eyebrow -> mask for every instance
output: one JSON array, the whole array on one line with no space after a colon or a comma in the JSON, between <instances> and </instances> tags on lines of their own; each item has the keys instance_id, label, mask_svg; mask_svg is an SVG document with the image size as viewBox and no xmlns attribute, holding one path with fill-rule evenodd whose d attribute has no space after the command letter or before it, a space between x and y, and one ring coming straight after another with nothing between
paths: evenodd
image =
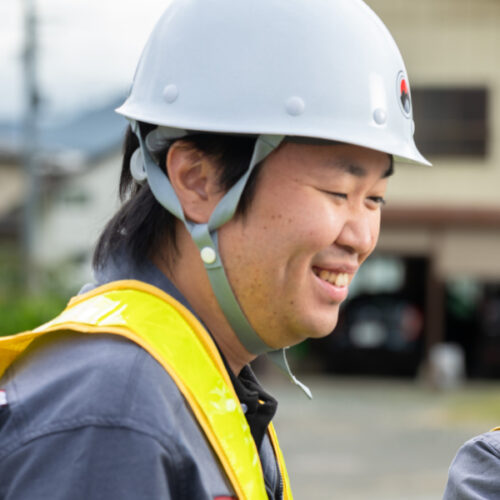
<instances>
[{"instance_id":1,"label":"eyebrow","mask_svg":"<svg viewBox=\"0 0 500 500\"><path fill-rule=\"evenodd\" d=\"M331 163L344 172L359 178L365 177L367 174L367 169L360 165L354 164L341 158L337 159ZM390 162L389 167L384 171L381 177L382 179L390 177L394 172L394 165L393 156L389 154Z\"/></svg>"}]
</instances>

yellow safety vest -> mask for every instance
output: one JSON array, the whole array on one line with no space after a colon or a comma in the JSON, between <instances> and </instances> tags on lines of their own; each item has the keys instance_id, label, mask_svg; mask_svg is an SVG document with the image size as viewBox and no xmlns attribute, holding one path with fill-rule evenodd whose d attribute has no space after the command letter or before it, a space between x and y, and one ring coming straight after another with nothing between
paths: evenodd
<instances>
[{"instance_id":1,"label":"yellow safety vest","mask_svg":"<svg viewBox=\"0 0 500 500\"><path fill-rule=\"evenodd\" d=\"M91 334L116 334L127 338L141 346L160 363L172 378L187 401L224 469L231 484L239 499L256 500L267 500L263 474L258 452L238 399L219 353L209 334L196 318L180 303L159 289L139 281L116 281L100 287L88 293L73 298L63 312L53 320L31 331L8 337L0 338L0 378L8 367L29 345L33 340L45 334L56 331L73 331ZM292 500L288 475L272 423L269 432L283 480L285 500Z\"/></svg>"}]
</instances>

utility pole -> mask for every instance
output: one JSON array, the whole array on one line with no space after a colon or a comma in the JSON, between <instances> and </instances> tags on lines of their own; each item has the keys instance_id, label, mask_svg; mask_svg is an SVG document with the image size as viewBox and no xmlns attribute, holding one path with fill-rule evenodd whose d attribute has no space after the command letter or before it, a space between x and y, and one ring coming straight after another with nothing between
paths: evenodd
<instances>
[{"instance_id":1,"label":"utility pole","mask_svg":"<svg viewBox=\"0 0 500 500\"><path fill-rule=\"evenodd\" d=\"M37 20L35 0L23 0L24 6L24 40L23 63L23 73L25 96L25 104L23 126L23 162L27 189L24 209L23 226L23 267L25 286L27 293L35 293L39 285L39 278L35 256L35 233L40 203L40 171L37 157L38 145L38 126L39 96L37 80Z\"/></svg>"}]
</instances>

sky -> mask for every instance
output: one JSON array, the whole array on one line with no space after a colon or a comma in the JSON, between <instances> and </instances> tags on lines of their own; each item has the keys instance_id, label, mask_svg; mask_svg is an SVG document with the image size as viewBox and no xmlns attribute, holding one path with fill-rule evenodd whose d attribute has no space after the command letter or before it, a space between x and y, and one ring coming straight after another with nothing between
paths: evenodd
<instances>
[{"instance_id":1,"label":"sky","mask_svg":"<svg viewBox=\"0 0 500 500\"><path fill-rule=\"evenodd\" d=\"M131 83L137 61L150 32L169 0L32 0L36 7L38 22L39 57L38 68L38 80L43 102L43 114L49 119L73 114L87 108L96 107L126 92ZM23 77L21 59L24 41L24 8L28 0L1 0L0 5L0 103L0 121L15 120L21 116L24 109Z\"/></svg>"}]
</instances>

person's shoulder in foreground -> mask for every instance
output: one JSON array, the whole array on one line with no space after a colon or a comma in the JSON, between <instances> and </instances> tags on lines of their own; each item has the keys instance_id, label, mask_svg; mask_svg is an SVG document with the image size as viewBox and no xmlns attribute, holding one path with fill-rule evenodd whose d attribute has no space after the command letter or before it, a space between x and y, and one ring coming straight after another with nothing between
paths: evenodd
<instances>
[{"instance_id":1,"label":"person's shoulder in foreground","mask_svg":"<svg viewBox=\"0 0 500 500\"><path fill-rule=\"evenodd\" d=\"M137 345L119 337L110 335L91 336L75 333L56 333L35 341L29 351L8 372L3 385L3 405L0 410L0 498L86 499L191 498L205 498L201 492L230 493L226 483L214 461L213 455L172 379L152 357ZM199 468L196 463L203 463L205 467Z\"/></svg>"},{"instance_id":2,"label":"person's shoulder in foreground","mask_svg":"<svg viewBox=\"0 0 500 500\"><path fill-rule=\"evenodd\" d=\"M490 431L477 436L466 442L459 450L450 467L448 481L444 495L443 500L489 500L500 499L500 431Z\"/></svg>"}]
</instances>

